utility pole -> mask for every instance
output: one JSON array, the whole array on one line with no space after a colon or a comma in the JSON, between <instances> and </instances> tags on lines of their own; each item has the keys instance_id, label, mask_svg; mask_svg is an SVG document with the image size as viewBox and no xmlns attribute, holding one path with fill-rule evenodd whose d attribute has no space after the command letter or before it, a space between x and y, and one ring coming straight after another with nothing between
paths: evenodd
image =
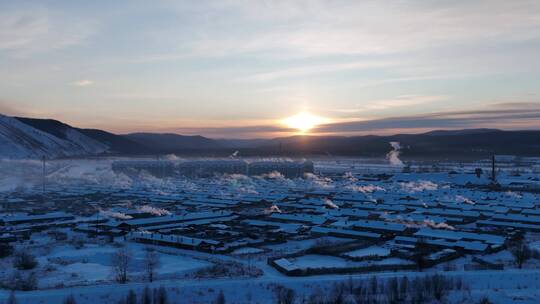
<instances>
[{"instance_id":1,"label":"utility pole","mask_svg":"<svg viewBox=\"0 0 540 304\"><path fill-rule=\"evenodd\" d=\"M44 204L45 202L45 192L46 174L46 159L44 155L42 158L42 198Z\"/></svg>"},{"instance_id":2,"label":"utility pole","mask_svg":"<svg viewBox=\"0 0 540 304\"><path fill-rule=\"evenodd\" d=\"M98 227L99 223L99 212L100 214L99 208L96 215L96 221L95 225L96 229L96 238L99 234L99 225Z\"/></svg>"},{"instance_id":3,"label":"utility pole","mask_svg":"<svg viewBox=\"0 0 540 304\"><path fill-rule=\"evenodd\" d=\"M496 181L496 159L495 155L492 155L492 175L491 177L494 184Z\"/></svg>"}]
</instances>

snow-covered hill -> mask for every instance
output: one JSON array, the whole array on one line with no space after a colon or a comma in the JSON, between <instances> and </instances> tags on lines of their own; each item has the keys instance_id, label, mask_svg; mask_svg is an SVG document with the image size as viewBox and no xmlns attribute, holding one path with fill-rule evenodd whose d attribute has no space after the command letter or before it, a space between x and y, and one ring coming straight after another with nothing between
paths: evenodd
<instances>
[{"instance_id":1,"label":"snow-covered hill","mask_svg":"<svg viewBox=\"0 0 540 304\"><path fill-rule=\"evenodd\" d=\"M0 114L0 158L21 159L46 157L47 158L54 158L72 156L93 155L107 152L110 148L105 144L85 135L73 128L66 125L62 130L54 132L54 134L40 130L22 122L18 119Z\"/></svg>"}]
</instances>

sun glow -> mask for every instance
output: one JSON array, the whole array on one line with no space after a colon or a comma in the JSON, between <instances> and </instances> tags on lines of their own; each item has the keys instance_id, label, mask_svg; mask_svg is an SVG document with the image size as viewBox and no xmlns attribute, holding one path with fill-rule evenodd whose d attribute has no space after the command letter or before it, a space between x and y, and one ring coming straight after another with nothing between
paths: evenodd
<instances>
[{"instance_id":1,"label":"sun glow","mask_svg":"<svg viewBox=\"0 0 540 304\"><path fill-rule=\"evenodd\" d=\"M293 129L297 129L301 133L306 133L315 127L321 124L328 122L328 119L322 117L316 116L307 112L301 112L293 116L283 119L282 122L284 124L288 127Z\"/></svg>"}]
</instances>

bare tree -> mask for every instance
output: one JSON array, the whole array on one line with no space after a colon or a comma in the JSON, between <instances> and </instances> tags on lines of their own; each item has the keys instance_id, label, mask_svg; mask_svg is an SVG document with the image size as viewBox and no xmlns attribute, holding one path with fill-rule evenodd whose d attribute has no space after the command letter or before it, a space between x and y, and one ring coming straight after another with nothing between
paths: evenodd
<instances>
[{"instance_id":1,"label":"bare tree","mask_svg":"<svg viewBox=\"0 0 540 304\"><path fill-rule=\"evenodd\" d=\"M214 302L216 304L225 304L226 302L226 300L224 294L222 290L220 290L220 291L216 298Z\"/></svg>"},{"instance_id":2,"label":"bare tree","mask_svg":"<svg viewBox=\"0 0 540 304\"><path fill-rule=\"evenodd\" d=\"M409 281L407 277L408 276L403 276L400 281L399 287L400 289L400 299L404 300L407 296L407 292L409 287Z\"/></svg>"},{"instance_id":3,"label":"bare tree","mask_svg":"<svg viewBox=\"0 0 540 304\"><path fill-rule=\"evenodd\" d=\"M441 301L446 295L449 291L451 287L450 285L449 287L450 282L441 275L437 274L435 274L430 277L429 277L425 279L429 279L429 284L425 284L431 287L431 292L433 296L436 300Z\"/></svg>"},{"instance_id":4,"label":"bare tree","mask_svg":"<svg viewBox=\"0 0 540 304\"><path fill-rule=\"evenodd\" d=\"M422 271L427 265L427 261L426 256L430 254L430 250L429 246L424 239L418 239L415 246L414 251L412 258L416 265L419 271Z\"/></svg>"},{"instance_id":5,"label":"bare tree","mask_svg":"<svg viewBox=\"0 0 540 304\"><path fill-rule=\"evenodd\" d=\"M514 257L517 266L521 269L523 265L524 262L531 258L531 251L527 244L524 243L522 239L519 239L515 244L514 243L510 249L511 252Z\"/></svg>"},{"instance_id":6,"label":"bare tree","mask_svg":"<svg viewBox=\"0 0 540 304\"><path fill-rule=\"evenodd\" d=\"M127 248L123 247L116 252L112 255L111 263L112 261L112 266L116 281L120 283L126 283L128 280L128 268L131 261L131 255Z\"/></svg>"},{"instance_id":7,"label":"bare tree","mask_svg":"<svg viewBox=\"0 0 540 304\"><path fill-rule=\"evenodd\" d=\"M421 278L417 277L412 280L412 281L410 285L411 291L411 302L416 304L417 303L425 303L423 302L427 299L426 298L423 281Z\"/></svg>"},{"instance_id":8,"label":"bare tree","mask_svg":"<svg viewBox=\"0 0 540 304\"><path fill-rule=\"evenodd\" d=\"M157 267L159 267L160 262L159 260L159 256L155 250L151 248L146 248L145 258L144 261L146 274L149 281L149 282L153 282L155 278L155 274Z\"/></svg>"},{"instance_id":9,"label":"bare tree","mask_svg":"<svg viewBox=\"0 0 540 304\"><path fill-rule=\"evenodd\" d=\"M141 296L140 303L143 304L152 304L152 293L149 287L147 285L143 290Z\"/></svg>"},{"instance_id":10,"label":"bare tree","mask_svg":"<svg viewBox=\"0 0 540 304\"><path fill-rule=\"evenodd\" d=\"M15 291L12 290L10 293L10 294L7 300L6 304L17 304L16 296L15 295Z\"/></svg>"},{"instance_id":11,"label":"bare tree","mask_svg":"<svg viewBox=\"0 0 540 304\"><path fill-rule=\"evenodd\" d=\"M488 297L487 296L483 296L479 301L478 303L481 304L492 304L492 303Z\"/></svg>"},{"instance_id":12,"label":"bare tree","mask_svg":"<svg viewBox=\"0 0 540 304\"><path fill-rule=\"evenodd\" d=\"M345 294L345 289L344 284L339 283L335 283L331 289L330 291L329 298L328 300L332 303L341 304L344 302Z\"/></svg>"},{"instance_id":13,"label":"bare tree","mask_svg":"<svg viewBox=\"0 0 540 304\"><path fill-rule=\"evenodd\" d=\"M137 297L134 291L130 289L126 297L125 302L127 304L137 304Z\"/></svg>"},{"instance_id":14,"label":"bare tree","mask_svg":"<svg viewBox=\"0 0 540 304\"><path fill-rule=\"evenodd\" d=\"M400 300L400 295L398 279L395 277L388 280L386 288L386 293L388 300L389 303L398 303Z\"/></svg>"},{"instance_id":15,"label":"bare tree","mask_svg":"<svg viewBox=\"0 0 540 304\"><path fill-rule=\"evenodd\" d=\"M294 290L291 289L281 285L278 285L275 289L274 291L276 299L276 303L279 304L292 304L295 302L296 296Z\"/></svg>"},{"instance_id":16,"label":"bare tree","mask_svg":"<svg viewBox=\"0 0 540 304\"><path fill-rule=\"evenodd\" d=\"M8 281L9 287L13 290L19 290L28 291L37 289L38 281L36 273L34 271L28 272L15 271L9 276Z\"/></svg>"},{"instance_id":17,"label":"bare tree","mask_svg":"<svg viewBox=\"0 0 540 304\"><path fill-rule=\"evenodd\" d=\"M323 304L327 302L326 299L326 297L324 293L319 287L315 287L315 288L309 296L307 300L307 303L310 304Z\"/></svg>"},{"instance_id":18,"label":"bare tree","mask_svg":"<svg viewBox=\"0 0 540 304\"><path fill-rule=\"evenodd\" d=\"M158 292L154 292L154 304L167 304L168 302L168 298L166 289L162 286L161 286L158 288L160 289L154 290Z\"/></svg>"},{"instance_id":19,"label":"bare tree","mask_svg":"<svg viewBox=\"0 0 540 304\"><path fill-rule=\"evenodd\" d=\"M374 296L376 296L378 293L378 281L376 277L374 276L372 276L370 280L369 286L370 290L370 293Z\"/></svg>"},{"instance_id":20,"label":"bare tree","mask_svg":"<svg viewBox=\"0 0 540 304\"><path fill-rule=\"evenodd\" d=\"M76 301L73 295L70 295L64 299L63 304L76 304Z\"/></svg>"},{"instance_id":21,"label":"bare tree","mask_svg":"<svg viewBox=\"0 0 540 304\"><path fill-rule=\"evenodd\" d=\"M12 246L8 243L0 243L0 258L3 258L8 256L12 254L13 252L13 246Z\"/></svg>"},{"instance_id":22,"label":"bare tree","mask_svg":"<svg viewBox=\"0 0 540 304\"><path fill-rule=\"evenodd\" d=\"M22 250L18 250L14 255L14 257L13 264L14 262L14 267L21 270L29 270L35 268L38 264L38 263L35 257L29 252L27 250L21 249Z\"/></svg>"}]
</instances>

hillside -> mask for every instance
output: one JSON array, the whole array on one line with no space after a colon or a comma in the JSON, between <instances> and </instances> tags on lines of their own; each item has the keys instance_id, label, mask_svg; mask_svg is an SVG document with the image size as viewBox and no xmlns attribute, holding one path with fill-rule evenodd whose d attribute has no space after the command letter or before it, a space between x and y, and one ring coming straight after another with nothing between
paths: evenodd
<instances>
[{"instance_id":1,"label":"hillside","mask_svg":"<svg viewBox=\"0 0 540 304\"><path fill-rule=\"evenodd\" d=\"M83 155L100 154L108 151L109 147L99 141L93 139L64 124L54 121L44 121L39 127L35 127L36 124L28 124L22 119L0 115L0 157L5 158L39 158L43 157L52 158Z\"/></svg>"},{"instance_id":2,"label":"hillside","mask_svg":"<svg viewBox=\"0 0 540 304\"><path fill-rule=\"evenodd\" d=\"M135 133L124 135L119 135L96 129L84 129L76 128L56 120L0 116L0 158L40 158L44 156L50 158L98 155L129 155L174 153L179 155L204 156L227 156L238 150L240 156L314 156L312 155L383 157L391 150L390 142L400 142L402 157L421 158L453 158L484 157L494 154L508 154L526 156L540 156L540 131L507 131L491 129L437 130L421 134L401 134L389 136L297 136L269 139L252 139L248 140L230 139L212 139L201 136L190 136L168 133Z\"/></svg>"},{"instance_id":3,"label":"hillside","mask_svg":"<svg viewBox=\"0 0 540 304\"><path fill-rule=\"evenodd\" d=\"M213 150L222 148L216 141L202 136L190 136L168 133L132 133L124 136L124 137L137 143L149 150L158 153L175 153L193 150Z\"/></svg>"}]
</instances>

